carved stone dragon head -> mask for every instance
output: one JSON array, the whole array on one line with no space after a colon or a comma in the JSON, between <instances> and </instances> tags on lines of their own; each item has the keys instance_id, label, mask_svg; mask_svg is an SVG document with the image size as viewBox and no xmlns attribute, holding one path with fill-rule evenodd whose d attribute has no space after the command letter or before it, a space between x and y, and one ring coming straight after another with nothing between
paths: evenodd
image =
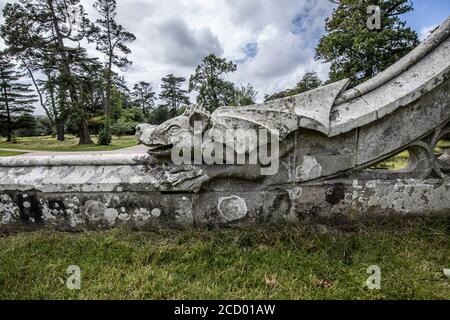
<instances>
[{"instance_id":1,"label":"carved stone dragon head","mask_svg":"<svg viewBox=\"0 0 450 320\"><path fill-rule=\"evenodd\" d=\"M182 148L191 144L194 134L194 122L201 122L203 130L206 130L210 121L210 114L204 108L194 105L187 108L183 115L177 117L169 120L159 125L139 124L136 129L136 138L143 144L149 147L148 153L157 157L166 157L170 156L173 148L175 146Z\"/></svg>"}]
</instances>

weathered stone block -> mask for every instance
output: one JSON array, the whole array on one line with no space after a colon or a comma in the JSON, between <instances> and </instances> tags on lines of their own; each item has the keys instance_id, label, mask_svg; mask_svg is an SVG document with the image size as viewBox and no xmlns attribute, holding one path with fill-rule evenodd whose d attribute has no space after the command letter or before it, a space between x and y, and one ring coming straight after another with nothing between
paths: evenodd
<instances>
[{"instance_id":1,"label":"weathered stone block","mask_svg":"<svg viewBox=\"0 0 450 320\"><path fill-rule=\"evenodd\" d=\"M356 130L341 135L332 139L316 132L310 131L300 130L297 135L295 152L296 160L296 182L303 182L334 175L342 171L348 170L352 168L356 165L356 161L357 143L358 139Z\"/></svg>"}]
</instances>

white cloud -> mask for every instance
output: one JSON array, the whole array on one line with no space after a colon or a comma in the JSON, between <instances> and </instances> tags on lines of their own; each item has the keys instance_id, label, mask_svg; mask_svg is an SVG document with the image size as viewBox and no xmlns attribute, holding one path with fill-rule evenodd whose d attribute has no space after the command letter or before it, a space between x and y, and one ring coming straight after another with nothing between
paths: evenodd
<instances>
[{"instance_id":1,"label":"white cloud","mask_svg":"<svg viewBox=\"0 0 450 320\"><path fill-rule=\"evenodd\" d=\"M249 0L173 0L169 1L147 0L120 0L118 4L118 20L130 31L136 34L137 40L130 46L133 52L130 57L134 62L127 72L127 78L130 84L142 80L151 82L158 86L161 78L168 73L173 73L188 77L206 54L214 53L238 63L238 71L230 76L230 79L239 83L253 83L260 93L260 99L267 93L285 89L295 84L306 70L317 70L323 79L327 76L328 66L314 60L314 49L324 29L325 18L331 14L333 6L329 1L317 0L283 0L271 1ZM256 49L253 56L247 56L245 48L252 43ZM90 6L91 1L83 0L86 6Z\"/></svg>"},{"instance_id":2,"label":"white cloud","mask_svg":"<svg viewBox=\"0 0 450 320\"><path fill-rule=\"evenodd\" d=\"M154 30L151 32L154 38L158 38L158 35L164 35L164 37L159 37L159 41L155 45L156 49L154 53L155 58L160 61L177 66L187 67L191 67L199 62L202 58L211 53L221 56L224 52L218 39L209 28L195 29L189 28L185 21L180 18L170 18L155 26Z\"/></svg>"},{"instance_id":3,"label":"white cloud","mask_svg":"<svg viewBox=\"0 0 450 320\"><path fill-rule=\"evenodd\" d=\"M238 83L252 83L260 93L260 100L266 94L285 89L295 85L302 73L308 70L318 71L321 77L325 79L328 71L328 66L314 60L314 49L324 29L325 18L331 14L333 6L329 1L319 0L274 0L270 1L252 0L172 0L168 1L152 0L118 0L118 21L137 36L137 40L130 45L132 53L129 57L134 63L128 68L126 78L130 86L139 81L148 81L158 87L161 79L165 74L172 73L187 77L192 74L202 57L210 53L215 53L238 63L238 71L229 78ZM93 21L96 13L92 7L93 0L81 0ZM92 47L89 52L95 53ZM252 48L249 55L248 48Z\"/></svg>"},{"instance_id":4,"label":"white cloud","mask_svg":"<svg viewBox=\"0 0 450 320\"><path fill-rule=\"evenodd\" d=\"M438 25L434 25L430 26L424 27L420 30L419 34L419 38L421 42L422 41L426 39L430 34L430 33L438 27Z\"/></svg>"}]
</instances>

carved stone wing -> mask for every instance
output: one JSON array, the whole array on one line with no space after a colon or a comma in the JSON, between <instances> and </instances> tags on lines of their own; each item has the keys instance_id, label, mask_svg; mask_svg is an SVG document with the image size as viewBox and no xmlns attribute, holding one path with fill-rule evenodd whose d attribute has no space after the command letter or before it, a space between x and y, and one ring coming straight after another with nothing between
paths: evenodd
<instances>
[{"instance_id":1,"label":"carved stone wing","mask_svg":"<svg viewBox=\"0 0 450 320\"><path fill-rule=\"evenodd\" d=\"M277 132L281 141L290 134L300 128L304 128L318 131L328 135L330 128L330 117L331 109L336 99L348 86L350 80L346 79L313 90L290 97L269 102L245 107L223 107L216 110L212 115L214 125L216 129L248 129L263 128L268 129L271 133Z\"/></svg>"}]
</instances>

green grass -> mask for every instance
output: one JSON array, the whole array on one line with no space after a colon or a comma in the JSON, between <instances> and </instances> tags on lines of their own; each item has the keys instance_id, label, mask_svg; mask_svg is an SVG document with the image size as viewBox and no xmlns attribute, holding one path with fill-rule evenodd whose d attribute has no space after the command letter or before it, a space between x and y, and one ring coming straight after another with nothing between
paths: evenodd
<instances>
[{"instance_id":1,"label":"green grass","mask_svg":"<svg viewBox=\"0 0 450 320\"><path fill-rule=\"evenodd\" d=\"M90 145L78 145L78 138L67 134L65 142L58 142L55 137L48 136L32 137L22 137L16 138L14 143L8 143L4 140L0 140L0 148L8 149L31 150L61 152L86 151L104 151L120 149L137 145L138 143L134 136L113 137L111 145L107 146L101 146L96 144ZM93 136L94 143L97 143L97 137Z\"/></svg>"},{"instance_id":2,"label":"green grass","mask_svg":"<svg viewBox=\"0 0 450 320\"><path fill-rule=\"evenodd\" d=\"M405 151L384 161L372 167L372 169L397 170L402 169L406 167L408 163L409 155L409 151Z\"/></svg>"},{"instance_id":3,"label":"green grass","mask_svg":"<svg viewBox=\"0 0 450 320\"><path fill-rule=\"evenodd\" d=\"M450 148L450 141L440 140L442 141L439 141L436 147L435 152L438 154L442 154L444 152L449 150Z\"/></svg>"},{"instance_id":4,"label":"green grass","mask_svg":"<svg viewBox=\"0 0 450 320\"><path fill-rule=\"evenodd\" d=\"M16 152L6 151L4 151L0 150L0 157L7 157L21 155L25 153Z\"/></svg>"},{"instance_id":5,"label":"green grass","mask_svg":"<svg viewBox=\"0 0 450 320\"><path fill-rule=\"evenodd\" d=\"M450 267L450 219L442 219L393 221L356 227L348 231L322 226L308 226L260 227L247 230L238 229L138 232L122 229L105 232L75 234L40 232L11 235L0 238L0 299L293 299L450 299L450 280L445 278L442 270ZM81 290L73 291L66 288L66 268L71 265L79 265L82 275ZM373 291L366 289L367 267L378 264L382 272L382 289Z\"/></svg>"},{"instance_id":6,"label":"green grass","mask_svg":"<svg viewBox=\"0 0 450 320\"><path fill-rule=\"evenodd\" d=\"M384 161L373 166L372 169L382 169L395 170L402 169L406 167L408 163L409 155L408 151L404 151ZM441 155L450 149L450 141L442 140L436 145L435 151L436 155Z\"/></svg>"}]
</instances>

